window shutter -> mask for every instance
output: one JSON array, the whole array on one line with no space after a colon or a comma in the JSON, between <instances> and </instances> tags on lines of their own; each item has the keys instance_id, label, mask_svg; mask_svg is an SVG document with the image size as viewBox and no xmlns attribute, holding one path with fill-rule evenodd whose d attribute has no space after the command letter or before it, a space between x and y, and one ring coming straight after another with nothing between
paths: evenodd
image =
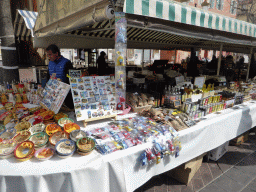
<instances>
[{"instance_id":1,"label":"window shutter","mask_svg":"<svg viewBox=\"0 0 256 192\"><path fill-rule=\"evenodd\" d=\"M237 10L237 2L235 0L234 3L233 8L234 6L233 10L234 8L233 14L236 14Z\"/></svg>"},{"instance_id":2,"label":"window shutter","mask_svg":"<svg viewBox=\"0 0 256 192\"><path fill-rule=\"evenodd\" d=\"M220 0L216 0L216 7L219 11L220 7Z\"/></svg>"},{"instance_id":3,"label":"window shutter","mask_svg":"<svg viewBox=\"0 0 256 192\"><path fill-rule=\"evenodd\" d=\"M216 0L210 0L210 8L212 8L213 10L215 3L214 5L215 1Z\"/></svg>"},{"instance_id":4,"label":"window shutter","mask_svg":"<svg viewBox=\"0 0 256 192\"><path fill-rule=\"evenodd\" d=\"M233 5L234 1L233 0L230 4L230 12L232 15L233 11Z\"/></svg>"},{"instance_id":5,"label":"window shutter","mask_svg":"<svg viewBox=\"0 0 256 192\"><path fill-rule=\"evenodd\" d=\"M221 0L221 9L219 10L223 10L224 4L224 0Z\"/></svg>"}]
</instances>

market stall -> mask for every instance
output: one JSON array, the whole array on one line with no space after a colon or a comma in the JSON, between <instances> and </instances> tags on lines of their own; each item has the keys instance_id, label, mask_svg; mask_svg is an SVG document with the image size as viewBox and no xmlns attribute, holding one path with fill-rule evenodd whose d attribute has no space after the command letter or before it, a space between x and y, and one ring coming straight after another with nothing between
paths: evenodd
<instances>
[{"instance_id":1,"label":"market stall","mask_svg":"<svg viewBox=\"0 0 256 192\"><path fill-rule=\"evenodd\" d=\"M112 112L116 109L107 107L106 114L94 111L97 98L102 98L98 89L100 85L108 93L117 92L122 93L114 100L118 105L123 102L120 98L133 98L134 94L126 97L125 92L125 55L120 54L126 49L126 38L128 47L133 48L143 47L169 49L183 47L201 47L210 48L222 46L223 50L249 52L254 45L255 32L255 26L247 23L206 13L194 8L187 8L180 4L154 0L148 1L134 1L126 0L123 7L122 1L112 5L118 10L123 10L126 14L116 13L116 20L106 14L105 10L113 10L113 7L109 7L109 1L90 1L86 3L79 1L74 1L72 6L56 7L49 2L44 6L39 14L35 29L34 47L45 47L52 42L61 47L78 48L95 48L114 47L119 50L116 54L116 74L115 83L111 84L111 78L105 77L70 77L73 98L77 105L75 113L69 114L71 129L76 129L78 124L80 129L86 131L86 136L91 137L97 141L97 150L84 157L80 147L75 153L68 154L64 160L56 142L56 153L52 158L44 162L39 161L35 158L22 163L15 163L22 157L9 158L0 162L5 169L1 170L1 190L20 188L27 191L31 191L44 189L50 191L133 191L154 176L172 169L196 157L217 147L254 127L256 123L255 111L256 107L255 103L250 101L253 96L248 93L254 88L253 84L238 84L226 90L224 84L215 90L210 86L206 87L200 76L195 84L198 88L184 87L182 94L177 87L167 89L160 103L168 112L168 116L161 111L161 116L153 115L154 120L143 117L138 118L136 113L118 117L120 119L127 118L123 121L114 121L114 125L107 125L108 121L89 124L85 127L79 118L88 119L95 113L95 116L108 115L107 111ZM46 89L40 93L31 93L35 96L43 96L42 102L44 107L58 113L56 106L60 107L63 97L52 103L51 98L41 93L52 92L56 98L65 94L55 94L53 85L58 83L54 80L55 84L49 83L52 88ZM134 99L135 103L130 103L133 109L147 105L153 102L158 103L151 95L141 95L141 99ZM163 136L166 142L161 146L170 148L161 151L165 155L159 155L156 150L157 143L156 139L159 135ZM53 115L51 111L39 111L45 123L53 123ZM89 96L83 95L86 89L93 90L100 94L95 96L95 100L89 100ZM49 126L50 131L59 131L58 120L54 125ZM106 145L102 140L107 137L115 139ZM177 116L183 112L185 116L182 121ZM32 104L37 104L38 97L34 97ZM139 120L146 124L146 128L139 124ZM86 104L90 101L91 113ZM154 110L160 110L159 105L155 105ZM161 126L161 122L167 124L168 128ZM109 97L102 100L111 100L115 97ZM77 113L83 108L86 113ZM182 124L185 128L180 129L178 124ZM120 124L130 122L129 126ZM187 13L184 19L183 11ZM155 160L150 158L155 154ZM69 146L74 142L68 141ZM114 85L108 89L107 85ZM41 120L37 118L32 122ZM72 120L77 125L71 124ZM239 95L242 91L244 96ZM79 7L79 11L74 10ZM181 113L181 103L183 108ZM100 135L95 133L100 131ZM122 135L125 139L120 139ZM239 106L242 102L248 100Z\"/></svg>"},{"instance_id":2,"label":"market stall","mask_svg":"<svg viewBox=\"0 0 256 192\"><path fill-rule=\"evenodd\" d=\"M62 159L56 156L47 161L39 161L33 158L29 161L18 163L16 159L12 158L0 161L0 165L4 168L0 170L1 180L1 191L10 190L14 192L17 188L22 191L55 191L132 191L142 185L152 177L167 171L176 167L203 153L211 150L227 141L248 130L256 124L255 118L256 104L248 102L240 105L240 109L229 109L225 110L220 114L214 114L207 116L205 120L201 122L189 129L185 130L179 132L180 138L182 145L182 150L179 157L169 156L164 157L162 161L158 164L153 163L146 166L141 166L139 159L142 151L149 147L151 147L152 143L148 143L120 151L117 151L107 155L102 155L95 151L91 154L87 156L82 156L75 154L71 157L66 159ZM107 122L105 121L81 129L86 130L106 126ZM134 114L127 116L131 118ZM71 117L75 114L68 114ZM84 126L78 122L79 125Z\"/></svg>"}]
</instances>

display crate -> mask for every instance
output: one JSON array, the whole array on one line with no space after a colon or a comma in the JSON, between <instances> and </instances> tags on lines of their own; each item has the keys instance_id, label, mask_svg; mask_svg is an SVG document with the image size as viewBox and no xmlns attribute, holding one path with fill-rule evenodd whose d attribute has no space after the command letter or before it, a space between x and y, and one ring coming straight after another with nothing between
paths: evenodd
<instances>
[{"instance_id":1,"label":"display crate","mask_svg":"<svg viewBox=\"0 0 256 192\"><path fill-rule=\"evenodd\" d=\"M212 150L208 153L208 158L214 161L217 161L228 151L229 141L226 142L220 146Z\"/></svg>"}]
</instances>

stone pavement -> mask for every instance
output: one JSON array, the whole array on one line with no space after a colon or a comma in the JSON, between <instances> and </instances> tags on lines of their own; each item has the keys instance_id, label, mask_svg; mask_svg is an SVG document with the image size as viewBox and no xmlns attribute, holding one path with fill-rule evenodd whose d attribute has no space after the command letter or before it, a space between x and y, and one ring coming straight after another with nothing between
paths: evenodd
<instances>
[{"instance_id":1,"label":"stone pavement","mask_svg":"<svg viewBox=\"0 0 256 192\"><path fill-rule=\"evenodd\" d=\"M256 137L254 132L251 132L248 141L239 146L229 146L228 151L225 155L216 162L211 160L203 162L200 168L193 178L187 186L164 174L159 175L152 178L149 181L139 188L134 191L137 192L192 192L196 191L205 192L256 192Z\"/></svg>"}]
</instances>

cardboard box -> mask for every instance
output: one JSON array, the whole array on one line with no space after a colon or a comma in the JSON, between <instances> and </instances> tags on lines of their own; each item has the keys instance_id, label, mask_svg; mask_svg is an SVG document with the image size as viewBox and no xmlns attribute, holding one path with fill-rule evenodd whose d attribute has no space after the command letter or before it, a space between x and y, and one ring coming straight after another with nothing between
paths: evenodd
<instances>
[{"instance_id":1,"label":"cardboard box","mask_svg":"<svg viewBox=\"0 0 256 192\"><path fill-rule=\"evenodd\" d=\"M248 141L249 137L249 131L246 132L234 139L230 141L230 145L231 145L235 146L240 145L245 142Z\"/></svg>"},{"instance_id":2,"label":"cardboard box","mask_svg":"<svg viewBox=\"0 0 256 192\"><path fill-rule=\"evenodd\" d=\"M200 167L202 163L203 157L206 153L203 154L191 160L190 161L179 166L174 169L167 172L165 173L169 176L177 180L178 181L187 185L191 180Z\"/></svg>"}]
</instances>

